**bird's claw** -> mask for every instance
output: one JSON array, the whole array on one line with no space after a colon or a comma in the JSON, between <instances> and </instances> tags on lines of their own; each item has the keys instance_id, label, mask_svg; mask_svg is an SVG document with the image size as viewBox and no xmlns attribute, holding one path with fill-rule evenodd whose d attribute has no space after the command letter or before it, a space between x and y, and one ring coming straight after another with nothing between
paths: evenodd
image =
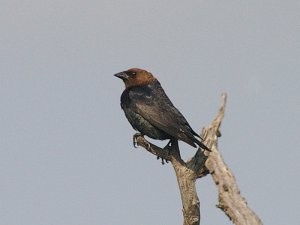
<instances>
[{"instance_id":1,"label":"bird's claw","mask_svg":"<svg viewBox=\"0 0 300 225\"><path fill-rule=\"evenodd\" d=\"M138 137L142 137L144 136L140 133L137 133L133 135L133 144L134 148L137 148L138 147L137 143L137 139ZM146 140L147 146L146 148L149 150L151 147L151 146Z\"/></svg>"},{"instance_id":2,"label":"bird's claw","mask_svg":"<svg viewBox=\"0 0 300 225\"><path fill-rule=\"evenodd\" d=\"M134 148L137 148L137 141L136 141L139 136L144 136L142 134L138 133L137 133L133 135L133 144Z\"/></svg>"},{"instance_id":3,"label":"bird's claw","mask_svg":"<svg viewBox=\"0 0 300 225\"><path fill-rule=\"evenodd\" d=\"M169 158L170 154L170 150L171 144L171 142L172 144L171 139L168 143L163 149L167 151L167 156L166 158L163 157L157 156L157 160L161 159L162 166L163 164L164 166L164 164L169 162L169 160L165 159L168 158Z\"/></svg>"},{"instance_id":4,"label":"bird's claw","mask_svg":"<svg viewBox=\"0 0 300 225\"><path fill-rule=\"evenodd\" d=\"M163 164L170 162L168 160L161 157L157 156L157 160L161 159L162 166L163 165L165 165Z\"/></svg>"}]
</instances>

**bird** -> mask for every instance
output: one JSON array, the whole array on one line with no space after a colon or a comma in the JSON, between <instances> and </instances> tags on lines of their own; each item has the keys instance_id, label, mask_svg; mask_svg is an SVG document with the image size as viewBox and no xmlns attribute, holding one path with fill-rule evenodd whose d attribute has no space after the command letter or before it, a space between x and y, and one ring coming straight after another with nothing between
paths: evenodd
<instances>
[{"instance_id":1,"label":"bird","mask_svg":"<svg viewBox=\"0 0 300 225\"><path fill-rule=\"evenodd\" d=\"M145 135L152 139L163 140L170 139L169 143L180 140L194 147L198 147L210 151L208 147L201 142L203 139L195 132L181 113L173 104L166 94L159 81L149 72L143 69L136 68L132 68L115 74L113 75L115 76L123 81L125 85L125 89L121 96L121 107L123 110L127 119L134 129L138 131L141 135Z\"/></svg>"}]
</instances>

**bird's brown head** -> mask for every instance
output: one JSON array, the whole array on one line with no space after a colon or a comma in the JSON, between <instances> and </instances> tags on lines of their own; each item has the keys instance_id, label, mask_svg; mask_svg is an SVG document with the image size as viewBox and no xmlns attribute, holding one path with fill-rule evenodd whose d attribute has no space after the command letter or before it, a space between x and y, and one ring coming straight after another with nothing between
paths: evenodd
<instances>
[{"instance_id":1,"label":"bird's brown head","mask_svg":"<svg viewBox=\"0 0 300 225\"><path fill-rule=\"evenodd\" d=\"M125 84L125 87L128 88L136 86L141 86L150 84L156 81L156 78L149 72L145 70L136 68L133 68L113 75L121 79L122 79Z\"/></svg>"}]
</instances>

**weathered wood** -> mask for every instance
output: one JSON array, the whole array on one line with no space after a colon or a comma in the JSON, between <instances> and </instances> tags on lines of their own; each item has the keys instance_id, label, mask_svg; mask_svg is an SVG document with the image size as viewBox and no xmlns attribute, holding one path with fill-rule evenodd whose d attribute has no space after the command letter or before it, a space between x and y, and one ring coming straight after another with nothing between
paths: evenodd
<instances>
[{"instance_id":1,"label":"weathered wood","mask_svg":"<svg viewBox=\"0 0 300 225\"><path fill-rule=\"evenodd\" d=\"M139 135L134 136L137 145L141 146L151 153L158 157L171 162L176 174L178 184L180 191L183 208L184 225L200 225L200 202L197 193L195 184L196 180L210 173L218 189L219 199L218 207L223 210L228 217L237 225L262 225L261 221L255 213L249 208L245 199L241 195L237 184L233 174L223 160L218 148L218 139L221 135L220 130L221 123L224 116L226 103L227 94L222 94L222 101L220 109L216 117L208 127L202 130L202 136L204 139L204 144L212 151L210 152L199 149L193 157L186 162L183 161L180 155L177 141L172 141L171 145L164 148L160 148L146 140L143 136Z\"/></svg>"}]
</instances>

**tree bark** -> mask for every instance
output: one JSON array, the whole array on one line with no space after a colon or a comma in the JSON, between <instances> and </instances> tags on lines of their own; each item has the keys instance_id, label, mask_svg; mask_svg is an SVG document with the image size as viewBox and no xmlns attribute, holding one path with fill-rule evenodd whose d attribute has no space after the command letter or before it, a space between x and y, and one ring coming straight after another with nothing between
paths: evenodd
<instances>
[{"instance_id":1,"label":"tree bark","mask_svg":"<svg viewBox=\"0 0 300 225\"><path fill-rule=\"evenodd\" d=\"M200 225L200 202L197 193L195 183L197 179L207 175L210 172L217 187L219 198L219 202L217 206L231 219L235 225L262 225L262 223L258 216L251 210L247 204L246 200L242 197L234 176L232 172L224 162L220 153L218 150L218 139L221 135L220 130L221 123L224 116L227 96L226 94L222 94L222 104L216 117L208 127L203 129L201 135L204 139L204 143L212 152L203 151L199 148L195 155L191 159L186 162L182 160L178 146L178 142L173 140L170 145L169 145L164 148L160 148L149 142L142 136L137 134L133 137L137 145L142 147L159 158L162 158L162 162L167 161L171 162L176 174L178 184L180 191L183 208L184 225Z\"/></svg>"}]
</instances>

